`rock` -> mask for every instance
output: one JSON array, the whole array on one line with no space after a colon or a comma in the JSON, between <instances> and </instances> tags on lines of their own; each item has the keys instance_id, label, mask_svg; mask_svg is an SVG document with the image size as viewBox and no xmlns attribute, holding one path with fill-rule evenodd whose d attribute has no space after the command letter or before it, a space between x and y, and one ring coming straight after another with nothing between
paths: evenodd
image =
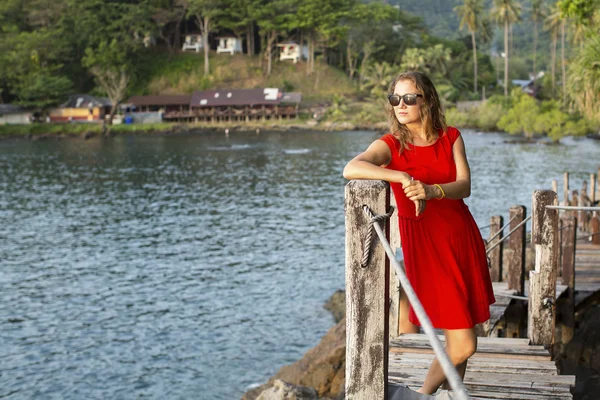
<instances>
[{"instance_id":1,"label":"rock","mask_svg":"<svg viewBox=\"0 0 600 400\"><path fill-rule=\"evenodd\" d=\"M306 125L310 127L315 127L318 123L318 121L314 120L308 120L307 122L306 120Z\"/></svg>"},{"instance_id":2,"label":"rock","mask_svg":"<svg viewBox=\"0 0 600 400\"><path fill-rule=\"evenodd\" d=\"M82 133L81 136L82 139L87 140L94 136L94 133L90 131L86 131Z\"/></svg>"},{"instance_id":3,"label":"rock","mask_svg":"<svg viewBox=\"0 0 600 400\"><path fill-rule=\"evenodd\" d=\"M343 397L344 390L346 335L346 321L344 317L338 324L330 329L318 345L307 352L302 359L293 364L281 368L265 385L247 392L242 396L242 400L255 400L266 390L274 386L274 382L278 379L295 385L306 386L316 389L317 393L321 398L326 397L339 399Z\"/></svg>"},{"instance_id":4,"label":"rock","mask_svg":"<svg viewBox=\"0 0 600 400\"><path fill-rule=\"evenodd\" d=\"M278 379L273 382L273 386L261 393L257 398L257 400L318 400L317 392L315 389L303 386L299 386L293 385Z\"/></svg>"},{"instance_id":5,"label":"rock","mask_svg":"<svg viewBox=\"0 0 600 400\"><path fill-rule=\"evenodd\" d=\"M333 316L336 323L340 322L345 315L345 291L341 290L337 290L328 300L325 304L324 308L332 313Z\"/></svg>"}]
</instances>

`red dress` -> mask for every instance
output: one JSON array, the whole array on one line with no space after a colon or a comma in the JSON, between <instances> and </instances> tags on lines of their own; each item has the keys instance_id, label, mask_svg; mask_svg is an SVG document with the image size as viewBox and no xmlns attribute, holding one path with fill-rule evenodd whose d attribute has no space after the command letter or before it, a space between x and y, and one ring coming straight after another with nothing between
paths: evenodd
<instances>
[{"instance_id":1,"label":"red dress","mask_svg":"<svg viewBox=\"0 0 600 400\"><path fill-rule=\"evenodd\" d=\"M489 307L495 300L488 268L484 242L477 226L464 200L434 199L428 200L425 210L419 217L415 217L415 204L405 196L401 183L390 183L397 203L401 239L407 276L435 328L454 329L470 328L489 319ZM436 142L428 146L409 145L409 149L400 152L400 142L390 133L381 138L390 148L392 156L387 168L406 172L415 179L427 184L442 184L456 181L456 168L452 148L460 133L455 127L448 127L446 134L441 132ZM420 324L411 306L408 319L414 324Z\"/></svg>"}]
</instances>

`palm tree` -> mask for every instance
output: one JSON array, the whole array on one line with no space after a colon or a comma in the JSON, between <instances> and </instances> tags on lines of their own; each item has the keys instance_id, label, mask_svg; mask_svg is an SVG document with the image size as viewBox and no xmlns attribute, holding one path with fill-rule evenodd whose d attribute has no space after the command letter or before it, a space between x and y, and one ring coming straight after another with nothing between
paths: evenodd
<instances>
[{"instance_id":1,"label":"palm tree","mask_svg":"<svg viewBox=\"0 0 600 400\"><path fill-rule=\"evenodd\" d=\"M477 81L478 77L477 58L477 52L475 34L481 24L480 16L481 16L483 9L483 0L464 0L464 4L455 7L454 9L461 18L460 25L460 29L462 29L466 26L471 35L473 51L474 75L474 83L473 81L474 92L477 93Z\"/></svg>"},{"instance_id":2,"label":"palm tree","mask_svg":"<svg viewBox=\"0 0 600 400\"><path fill-rule=\"evenodd\" d=\"M569 66L568 86L570 91L570 96L577 110L590 120L600 124L600 116L597 111L600 107L600 38L596 35L590 35L586 40L584 46L579 50Z\"/></svg>"},{"instance_id":3,"label":"palm tree","mask_svg":"<svg viewBox=\"0 0 600 400\"><path fill-rule=\"evenodd\" d=\"M504 78L504 95L508 97L508 73L509 51L508 35L510 26L515 22L520 20L521 16L521 6L516 0L494 0L494 4L492 10L492 14L497 24L504 27L504 51L505 55Z\"/></svg>"},{"instance_id":4,"label":"palm tree","mask_svg":"<svg viewBox=\"0 0 600 400\"><path fill-rule=\"evenodd\" d=\"M556 70L556 51L558 36L560 30L562 17L559 8L554 8L545 20L545 28L550 32L551 38L551 77L552 87L553 93L555 88Z\"/></svg>"},{"instance_id":5,"label":"palm tree","mask_svg":"<svg viewBox=\"0 0 600 400\"><path fill-rule=\"evenodd\" d=\"M544 0L532 0L531 11L530 19L534 22L534 34L533 57L533 72L534 80L537 75L537 65L536 61L538 36L538 22L543 19L546 15L546 9Z\"/></svg>"}]
</instances>

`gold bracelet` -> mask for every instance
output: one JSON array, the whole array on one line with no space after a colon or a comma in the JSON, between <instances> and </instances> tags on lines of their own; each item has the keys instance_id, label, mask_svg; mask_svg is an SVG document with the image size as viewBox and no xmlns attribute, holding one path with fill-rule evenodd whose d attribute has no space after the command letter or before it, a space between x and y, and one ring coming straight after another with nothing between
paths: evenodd
<instances>
[{"instance_id":1,"label":"gold bracelet","mask_svg":"<svg viewBox=\"0 0 600 400\"><path fill-rule=\"evenodd\" d=\"M435 198L439 200L445 198L446 196L444 191L440 185L438 184L434 184L434 186L438 187L441 192L441 197L440 197Z\"/></svg>"}]
</instances>

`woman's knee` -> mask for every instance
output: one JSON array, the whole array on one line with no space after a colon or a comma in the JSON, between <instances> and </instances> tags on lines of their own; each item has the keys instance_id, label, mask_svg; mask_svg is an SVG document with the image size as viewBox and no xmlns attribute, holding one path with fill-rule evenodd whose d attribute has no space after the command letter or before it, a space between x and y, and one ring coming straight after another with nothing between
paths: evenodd
<instances>
[{"instance_id":1,"label":"woman's knee","mask_svg":"<svg viewBox=\"0 0 600 400\"><path fill-rule=\"evenodd\" d=\"M447 345L446 347L452 360L456 364L460 364L466 361L476 352L477 348L477 337L473 334L458 334L452 335L452 334L447 336Z\"/></svg>"}]
</instances>

